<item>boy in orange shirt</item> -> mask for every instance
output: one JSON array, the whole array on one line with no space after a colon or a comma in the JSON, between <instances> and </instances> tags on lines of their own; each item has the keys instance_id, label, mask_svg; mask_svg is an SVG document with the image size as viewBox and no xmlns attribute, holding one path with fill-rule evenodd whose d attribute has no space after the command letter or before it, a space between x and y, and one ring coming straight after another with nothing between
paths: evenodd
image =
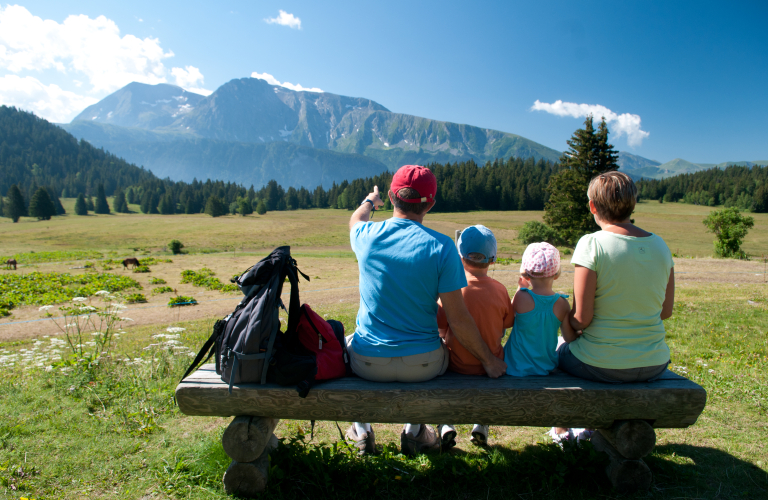
<instances>
[{"instance_id":1,"label":"boy in orange shirt","mask_svg":"<svg viewBox=\"0 0 768 500\"><path fill-rule=\"evenodd\" d=\"M463 298L467 308L474 319L483 339L493 354L500 359L504 359L504 353L501 341L507 328L513 327L514 315L508 291L501 283L487 276L488 268L496 259L497 242L494 235L487 227L480 225L467 227L461 234L457 243L468 284L462 291ZM452 333L441 303L437 315L439 332L450 352L449 370L466 375L486 375L482 363L462 346ZM437 428L441 436L443 450L455 446L456 429L451 425L441 425ZM487 445L488 425L474 424L471 442L479 446Z\"/></svg>"}]
</instances>

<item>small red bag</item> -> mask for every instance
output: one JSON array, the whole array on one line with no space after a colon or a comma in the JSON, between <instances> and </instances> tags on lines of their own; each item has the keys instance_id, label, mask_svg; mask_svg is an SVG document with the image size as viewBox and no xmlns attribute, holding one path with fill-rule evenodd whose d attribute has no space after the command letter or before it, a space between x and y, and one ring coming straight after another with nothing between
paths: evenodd
<instances>
[{"instance_id":1,"label":"small red bag","mask_svg":"<svg viewBox=\"0 0 768 500\"><path fill-rule=\"evenodd\" d=\"M299 320L296 331L299 340L304 347L316 356L317 372L314 378L316 381L343 377L351 373L345 339L343 325L336 320L327 321L312 310L308 304L303 304L300 309Z\"/></svg>"}]
</instances>

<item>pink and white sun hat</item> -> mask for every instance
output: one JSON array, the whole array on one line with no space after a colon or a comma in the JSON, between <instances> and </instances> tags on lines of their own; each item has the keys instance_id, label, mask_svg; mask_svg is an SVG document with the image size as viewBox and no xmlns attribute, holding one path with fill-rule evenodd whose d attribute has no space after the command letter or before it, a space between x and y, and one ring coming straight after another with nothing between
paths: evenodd
<instances>
[{"instance_id":1,"label":"pink and white sun hat","mask_svg":"<svg viewBox=\"0 0 768 500\"><path fill-rule=\"evenodd\" d=\"M543 278L551 277L556 275L560 269L560 255L558 250L550 244L545 242L540 242L531 244L527 247L523 255L520 270L521 274L527 274L532 277Z\"/></svg>"}]
</instances>

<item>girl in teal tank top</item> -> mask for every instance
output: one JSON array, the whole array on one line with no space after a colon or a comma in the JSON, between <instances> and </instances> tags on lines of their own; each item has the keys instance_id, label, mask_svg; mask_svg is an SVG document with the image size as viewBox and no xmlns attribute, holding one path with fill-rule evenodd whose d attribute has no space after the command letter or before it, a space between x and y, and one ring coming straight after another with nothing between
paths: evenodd
<instances>
[{"instance_id":1,"label":"girl in teal tank top","mask_svg":"<svg viewBox=\"0 0 768 500\"><path fill-rule=\"evenodd\" d=\"M526 288L520 288L516 294L524 293L530 296L535 304L532 311L516 314L511 334L504 348L504 359L507 364L506 374L519 377L547 375L558 366L558 356L556 350L558 343L558 332L562 322L555 314L553 310L556 302L561 298L567 299L568 295L557 293L550 295L539 295Z\"/></svg>"},{"instance_id":2,"label":"girl in teal tank top","mask_svg":"<svg viewBox=\"0 0 768 500\"><path fill-rule=\"evenodd\" d=\"M504 352L508 375L519 377L547 375L558 366L558 330L562 330L564 339L569 342L575 339L576 335L569 323L568 315L571 309L566 295L552 291L553 283L560 275L560 258L558 250L546 242L530 244L524 252L520 272L519 287L512 301L515 317L511 334L504 348Z\"/></svg>"}]
</instances>

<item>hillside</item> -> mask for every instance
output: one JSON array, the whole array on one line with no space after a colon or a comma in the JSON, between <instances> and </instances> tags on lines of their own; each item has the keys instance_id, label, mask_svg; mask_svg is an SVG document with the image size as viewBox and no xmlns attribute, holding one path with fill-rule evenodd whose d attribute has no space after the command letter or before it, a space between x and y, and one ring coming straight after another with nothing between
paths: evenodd
<instances>
[{"instance_id":1,"label":"hillside","mask_svg":"<svg viewBox=\"0 0 768 500\"><path fill-rule=\"evenodd\" d=\"M170 85L151 85L132 83L85 110L69 124L63 126L73 134L172 178L188 178L187 172L207 171L214 178L239 182L247 170L259 170L268 173L276 164L255 165L236 161L260 156L243 154L244 144L288 143L316 150L366 156L376 163L363 163L358 156L345 159L306 151L292 159L295 168L313 171L319 158L333 158L333 164L344 164L344 171L356 173L353 178L371 175L371 167L379 162L393 171L404 163L429 164L473 160L481 164L495 159L512 157L557 160L561 153L517 135L393 112L369 99L348 97L328 93L296 92L252 77L228 81L208 97L196 96ZM181 161L168 162L176 153L189 145L189 138L216 140L216 153L231 160L224 169L211 168L211 163L199 155L189 154ZM142 135L138 130L150 131L161 135ZM351 167L361 163L359 173ZM291 180L285 180L286 185L297 185Z\"/></svg>"},{"instance_id":2,"label":"hillside","mask_svg":"<svg viewBox=\"0 0 768 500\"><path fill-rule=\"evenodd\" d=\"M26 189L34 184L54 187L59 195L65 188L71 197L80 192L95 193L98 183L103 183L109 194L119 185L125 186L142 182L154 177L151 173L127 162L84 141L80 141L59 127L29 113L12 107L0 106L0 138L2 142L0 149L0 193L5 194L13 183Z\"/></svg>"}]
</instances>

